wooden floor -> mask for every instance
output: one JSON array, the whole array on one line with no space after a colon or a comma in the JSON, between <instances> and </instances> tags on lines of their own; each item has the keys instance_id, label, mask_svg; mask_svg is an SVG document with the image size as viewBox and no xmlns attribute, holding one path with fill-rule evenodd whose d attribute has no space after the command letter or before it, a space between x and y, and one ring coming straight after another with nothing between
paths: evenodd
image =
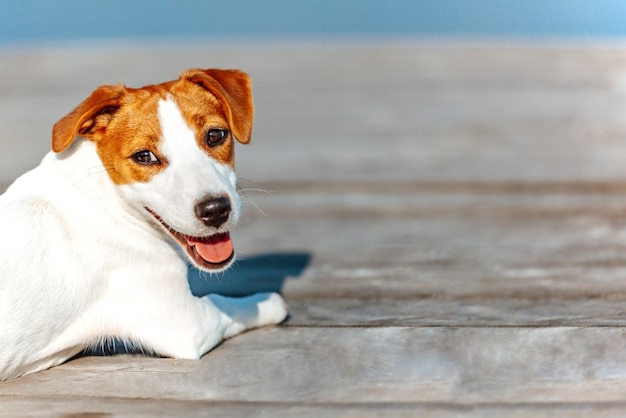
<instances>
[{"instance_id":1,"label":"wooden floor","mask_svg":"<svg viewBox=\"0 0 626 418\"><path fill-rule=\"evenodd\" d=\"M48 150L51 125L100 84L124 81L132 86L173 79L184 67L241 67L254 77L257 112L254 142L237 150L237 165L247 200L245 216L233 237L242 260L231 272L215 277L190 277L194 293L244 294L260 290L280 290L292 308L289 320L279 327L255 330L226 342L197 362L136 356L84 357L47 371L0 384L0 416L167 416L364 417L527 416L612 417L626 414L626 47L617 45L464 44L452 43L392 42L376 43L229 45L205 44L124 45L0 52L0 181L7 182L35 163Z\"/></svg>"}]
</instances>

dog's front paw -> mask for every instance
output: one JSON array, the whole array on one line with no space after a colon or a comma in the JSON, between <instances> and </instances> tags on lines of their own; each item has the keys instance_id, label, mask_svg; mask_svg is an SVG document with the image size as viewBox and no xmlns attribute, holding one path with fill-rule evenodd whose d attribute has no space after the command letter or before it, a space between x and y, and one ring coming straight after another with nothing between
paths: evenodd
<instances>
[{"instance_id":1,"label":"dog's front paw","mask_svg":"<svg viewBox=\"0 0 626 418\"><path fill-rule=\"evenodd\" d=\"M223 338L229 338L242 332L249 329L254 328L277 324L285 320L288 314L286 305L282 297L276 293L258 293L250 296L239 298L230 298L215 294L205 296L227 319L224 323L226 327L223 334Z\"/></svg>"},{"instance_id":2,"label":"dog's front paw","mask_svg":"<svg viewBox=\"0 0 626 418\"><path fill-rule=\"evenodd\" d=\"M287 317L288 313L288 307L283 298L278 293L261 293L257 295L260 299L257 305L258 313L258 326L264 326L282 323Z\"/></svg>"}]
</instances>

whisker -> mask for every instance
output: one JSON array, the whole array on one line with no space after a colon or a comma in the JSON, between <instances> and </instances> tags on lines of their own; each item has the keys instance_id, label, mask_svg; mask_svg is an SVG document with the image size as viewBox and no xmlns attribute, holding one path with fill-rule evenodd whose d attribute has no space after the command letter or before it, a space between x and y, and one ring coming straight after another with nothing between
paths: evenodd
<instances>
[{"instance_id":1,"label":"whisker","mask_svg":"<svg viewBox=\"0 0 626 418\"><path fill-rule=\"evenodd\" d=\"M246 197L242 198L242 202L248 204L252 209L261 214L263 218L268 219L269 219L269 216L255 203Z\"/></svg>"},{"instance_id":2,"label":"whisker","mask_svg":"<svg viewBox=\"0 0 626 418\"><path fill-rule=\"evenodd\" d=\"M102 173L111 171L115 168L111 166L95 166L93 167L92 167L87 170L86 177L90 177L96 175L102 174Z\"/></svg>"},{"instance_id":3,"label":"whisker","mask_svg":"<svg viewBox=\"0 0 626 418\"><path fill-rule=\"evenodd\" d=\"M238 178L241 182L242 181L254 184L258 184L258 183L250 179L243 177L239 176Z\"/></svg>"},{"instance_id":4,"label":"whisker","mask_svg":"<svg viewBox=\"0 0 626 418\"><path fill-rule=\"evenodd\" d=\"M258 205L253 202L249 195L249 192L255 192L264 193L270 195L274 193L271 191L259 188L244 188L237 185L237 189L242 199L242 203L247 204L257 212L261 214L267 220L269 217Z\"/></svg>"},{"instance_id":5,"label":"whisker","mask_svg":"<svg viewBox=\"0 0 626 418\"><path fill-rule=\"evenodd\" d=\"M252 192L256 192L268 194L272 194L276 193L274 191L258 188L239 188L238 186L238 191L241 193Z\"/></svg>"}]
</instances>

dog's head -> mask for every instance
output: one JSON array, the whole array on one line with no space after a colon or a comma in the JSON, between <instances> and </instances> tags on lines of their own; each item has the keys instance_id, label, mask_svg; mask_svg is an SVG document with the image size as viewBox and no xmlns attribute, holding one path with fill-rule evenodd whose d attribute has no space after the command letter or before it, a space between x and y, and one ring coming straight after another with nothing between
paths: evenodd
<instances>
[{"instance_id":1,"label":"dog's head","mask_svg":"<svg viewBox=\"0 0 626 418\"><path fill-rule=\"evenodd\" d=\"M234 140L247 144L251 139L253 108L250 80L245 73L235 70L203 70L187 70L178 80L134 89L120 85L99 87L70 113L55 124L52 137L52 150L57 153L63 153L78 136L94 142L100 159L110 178L118 187L124 199L138 209L175 239L195 265L203 270L216 271L227 268L235 257L229 231L239 219L240 201L236 188L236 177L234 171Z\"/></svg>"}]
</instances>

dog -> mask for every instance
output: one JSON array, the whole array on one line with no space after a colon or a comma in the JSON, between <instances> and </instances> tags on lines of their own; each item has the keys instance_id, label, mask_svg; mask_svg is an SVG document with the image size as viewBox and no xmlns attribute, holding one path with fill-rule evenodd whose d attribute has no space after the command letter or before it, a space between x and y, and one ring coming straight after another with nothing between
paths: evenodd
<instances>
[{"instance_id":1,"label":"dog","mask_svg":"<svg viewBox=\"0 0 626 418\"><path fill-rule=\"evenodd\" d=\"M183 72L178 80L132 89L123 84L101 86L52 127L52 149L37 167L19 177L0 198L0 380L6 380L59 365L86 349L114 339L165 357L198 359L222 341L249 329L280 323L287 317L287 307L278 293L260 293L238 299L213 294L201 297L192 296L187 279L188 263L205 272L222 272L234 262L235 254L229 233L240 217L241 201L237 192L234 165L234 141L246 144L251 140L253 113L251 83L247 74L238 70L193 69Z\"/></svg>"}]
</instances>

